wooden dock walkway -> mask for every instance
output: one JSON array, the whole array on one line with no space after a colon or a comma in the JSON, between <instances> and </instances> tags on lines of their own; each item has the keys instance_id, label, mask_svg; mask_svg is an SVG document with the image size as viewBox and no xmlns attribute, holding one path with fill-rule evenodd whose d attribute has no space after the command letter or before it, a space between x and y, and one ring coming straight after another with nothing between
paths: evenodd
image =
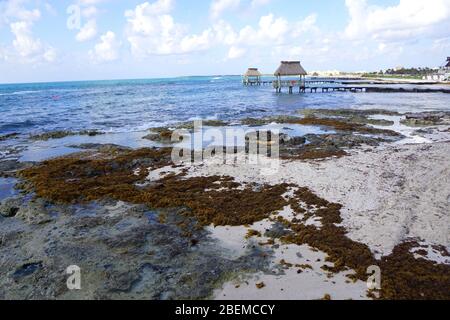
<instances>
[{"instance_id":1,"label":"wooden dock walkway","mask_svg":"<svg viewBox=\"0 0 450 320\"><path fill-rule=\"evenodd\" d=\"M443 93L450 94L450 89L440 88L400 88L378 87L356 86L331 86L327 87L321 86L307 86L305 87L298 87L299 93L317 93L340 92L361 92L384 93ZM290 94L294 93L292 85L291 87L287 87Z\"/></svg>"},{"instance_id":2,"label":"wooden dock walkway","mask_svg":"<svg viewBox=\"0 0 450 320\"><path fill-rule=\"evenodd\" d=\"M253 81L253 80L244 82L244 85L249 86L261 86L270 85L279 93L281 93L285 87L290 95L295 91L294 90L300 93L318 93L341 92L350 92L395 93L450 93L450 88L437 87L437 88L398 87L376 86L370 83L357 82L353 83L349 81L341 80L343 81L337 80L311 79L313 80L304 80L300 81L296 80L284 80L280 81L276 80L265 80Z\"/></svg>"},{"instance_id":3,"label":"wooden dock walkway","mask_svg":"<svg viewBox=\"0 0 450 320\"><path fill-rule=\"evenodd\" d=\"M274 80L262 80L258 81L254 80L250 80L248 81L243 81L244 85L249 86L255 86L272 85L274 84ZM334 80L307 80L306 79L305 84L311 84L315 85L324 84L331 84L340 83Z\"/></svg>"}]
</instances>

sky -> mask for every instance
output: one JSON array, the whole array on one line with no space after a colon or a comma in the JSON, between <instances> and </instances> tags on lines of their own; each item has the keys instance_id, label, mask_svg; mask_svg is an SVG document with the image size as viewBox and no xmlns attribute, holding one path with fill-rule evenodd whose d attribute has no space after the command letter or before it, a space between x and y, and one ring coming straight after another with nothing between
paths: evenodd
<instances>
[{"instance_id":1,"label":"sky","mask_svg":"<svg viewBox=\"0 0 450 320\"><path fill-rule=\"evenodd\" d=\"M307 71L328 70L353 71L373 71L400 66L409 67L439 67L450 54L450 0L214 0L54 0L0 0L0 83L83 80L126 79L203 75L241 74L249 67L259 67L263 73L273 73L281 60L300 60Z\"/></svg>"}]
</instances>

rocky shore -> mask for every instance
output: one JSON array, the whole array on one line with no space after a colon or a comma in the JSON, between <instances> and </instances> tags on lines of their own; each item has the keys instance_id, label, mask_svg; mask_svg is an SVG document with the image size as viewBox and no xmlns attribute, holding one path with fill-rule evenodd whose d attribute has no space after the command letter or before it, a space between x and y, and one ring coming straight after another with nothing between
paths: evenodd
<instances>
[{"instance_id":1,"label":"rocky shore","mask_svg":"<svg viewBox=\"0 0 450 320\"><path fill-rule=\"evenodd\" d=\"M15 191L0 197L0 299L243 299L259 298L276 299L449 299L450 269L449 209L450 201L450 129L448 113L429 113L402 115L384 110L322 110L305 111L297 117L285 117L243 120L241 124L254 128L258 138L259 127L276 122L285 125L321 127L325 132L301 136L279 135L281 160L276 174L262 175L259 167L248 163L247 148L235 148L226 160L208 159L196 165L174 165L171 160L170 138L174 128L158 128L143 138L165 143L165 147L133 149L109 144L86 144L76 146L79 152L37 163L25 163L17 159L6 158L0 162L1 179L14 179ZM74 265L81 269L82 290L68 290L66 268ZM382 290L367 290L367 269L377 265L382 272ZM425 144L404 143L411 137L425 139ZM230 124L218 121L208 123L212 128ZM38 139L56 139L60 135L47 134ZM396 124L411 128L405 131L396 130Z\"/></svg>"}]
</instances>

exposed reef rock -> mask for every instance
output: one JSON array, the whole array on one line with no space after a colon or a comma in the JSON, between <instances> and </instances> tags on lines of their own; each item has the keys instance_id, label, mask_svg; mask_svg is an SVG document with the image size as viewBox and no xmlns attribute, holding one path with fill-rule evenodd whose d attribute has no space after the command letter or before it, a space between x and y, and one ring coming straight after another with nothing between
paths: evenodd
<instances>
[{"instance_id":1,"label":"exposed reef rock","mask_svg":"<svg viewBox=\"0 0 450 320\"><path fill-rule=\"evenodd\" d=\"M163 212L152 211L144 206L134 205L111 201L104 201L85 205L54 206L55 218L46 224L25 225L20 219L10 218L0 221L0 255L2 259L2 275L0 279L0 298L5 299L183 299L204 299L210 297L215 288L239 273L254 272L267 269L270 250L257 247L249 247L244 255L235 259L228 258L217 251L217 245L202 228L198 228L195 220L181 215L179 209L167 210ZM66 268L75 264L81 269L81 290L69 290L66 285L67 275ZM158 218L160 214L164 214L166 222L160 223Z\"/></svg>"},{"instance_id":2,"label":"exposed reef rock","mask_svg":"<svg viewBox=\"0 0 450 320\"><path fill-rule=\"evenodd\" d=\"M153 132L143 137L143 139L145 139L153 141L167 144L172 143L172 136L174 131L168 128L155 128L150 131Z\"/></svg>"},{"instance_id":3,"label":"exposed reef rock","mask_svg":"<svg viewBox=\"0 0 450 320\"><path fill-rule=\"evenodd\" d=\"M450 125L450 112L426 112L422 113L409 113L404 116L407 118L402 120L401 123L407 126L414 127L423 127L439 125Z\"/></svg>"},{"instance_id":4,"label":"exposed reef rock","mask_svg":"<svg viewBox=\"0 0 450 320\"><path fill-rule=\"evenodd\" d=\"M0 138L0 142L3 141L4 141L15 138L20 134L16 133L11 133L9 134L1 135Z\"/></svg>"},{"instance_id":5,"label":"exposed reef rock","mask_svg":"<svg viewBox=\"0 0 450 320\"><path fill-rule=\"evenodd\" d=\"M70 131L56 131L44 133L36 135L31 135L30 138L31 140L40 141L46 141L52 139L59 139L64 138L69 136L84 135L91 136L95 136L105 134L102 132L100 132L96 130L85 130L76 132Z\"/></svg>"},{"instance_id":6,"label":"exposed reef rock","mask_svg":"<svg viewBox=\"0 0 450 320\"><path fill-rule=\"evenodd\" d=\"M8 198L10 199L6 199L0 203L0 215L4 217L12 217L16 215L20 208L22 204L22 199L18 198Z\"/></svg>"}]
</instances>

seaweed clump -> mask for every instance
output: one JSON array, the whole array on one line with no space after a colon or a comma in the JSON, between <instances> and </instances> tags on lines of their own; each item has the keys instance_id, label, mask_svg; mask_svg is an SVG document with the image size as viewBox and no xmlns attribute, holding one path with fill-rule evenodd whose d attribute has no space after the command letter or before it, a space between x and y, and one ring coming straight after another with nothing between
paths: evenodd
<instances>
[{"instance_id":1,"label":"seaweed clump","mask_svg":"<svg viewBox=\"0 0 450 320\"><path fill-rule=\"evenodd\" d=\"M149 170L169 166L171 150L167 148L161 149L147 149L120 151L116 154L105 154L100 157L91 158L82 154L45 161L40 165L23 170L18 174L29 182L27 189L34 191L37 196L56 203L70 203L91 201L108 198L134 203L145 204L152 208L157 209L185 207L189 209L185 214L196 218L202 226L213 224L218 225L242 225L251 224L268 217L273 213L282 209L286 204L283 194L288 190L288 184L258 186L251 185L239 190L240 184L234 182L232 178L219 176L184 178L184 174L171 174L154 183L145 184Z\"/></svg>"},{"instance_id":2,"label":"seaweed clump","mask_svg":"<svg viewBox=\"0 0 450 320\"><path fill-rule=\"evenodd\" d=\"M153 208L186 207L190 209L187 214L194 216L202 226L211 225L224 225L237 226L251 224L269 217L273 213L283 209L285 202L283 195L288 189L287 183L273 186L265 185L256 187L248 186L242 189L238 189L240 184L233 182L233 178L216 176L182 179L178 176L170 176L143 189L132 202L144 203Z\"/></svg>"},{"instance_id":3,"label":"seaweed clump","mask_svg":"<svg viewBox=\"0 0 450 320\"><path fill-rule=\"evenodd\" d=\"M421 300L425 299L446 300L450 300L450 266L435 263L431 261L421 258L416 259L410 250L420 245L417 241L412 240L403 243L394 248L392 254L381 259L379 266L383 272L382 283L380 294L382 299L386 299Z\"/></svg>"},{"instance_id":4,"label":"seaweed clump","mask_svg":"<svg viewBox=\"0 0 450 320\"><path fill-rule=\"evenodd\" d=\"M312 145L307 145L301 148L294 150L282 150L285 151L281 153L281 158L287 160L321 160L328 159L333 157L338 158L343 157L348 155L347 152L337 147L333 148L329 148L319 147Z\"/></svg>"},{"instance_id":5,"label":"seaweed clump","mask_svg":"<svg viewBox=\"0 0 450 320\"><path fill-rule=\"evenodd\" d=\"M31 184L26 188L34 191L37 196L58 203L72 203L78 201L90 201L105 198L129 199L137 195L139 191L135 184L148 176L148 168L158 168L169 164L171 149L149 149L129 150L125 151L113 149L105 153L86 153L49 160L38 165L23 170L18 173L19 177L24 178Z\"/></svg>"}]
</instances>

